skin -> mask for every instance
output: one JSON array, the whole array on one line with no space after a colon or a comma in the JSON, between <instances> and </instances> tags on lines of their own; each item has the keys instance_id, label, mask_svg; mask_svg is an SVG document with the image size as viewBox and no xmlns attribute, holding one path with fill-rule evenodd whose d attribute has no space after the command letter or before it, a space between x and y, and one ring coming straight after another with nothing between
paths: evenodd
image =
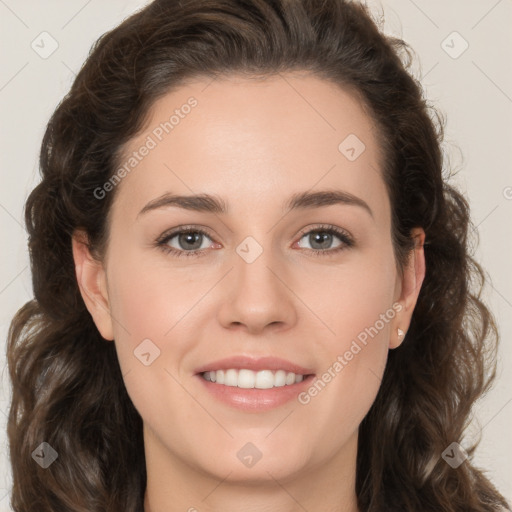
<instances>
[{"instance_id":1,"label":"skin","mask_svg":"<svg viewBox=\"0 0 512 512\"><path fill-rule=\"evenodd\" d=\"M77 279L85 302L102 337L115 343L127 390L144 423L144 438L148 479L145 512L193 511L214 512L254 511L357 512L355 484L358 427L375 399L389 351L402 343L396 329L407 331L425 273L422 228L412 231L417 243L401 276L397 269L391 239L390 205L380 168L381 161L374 123L351 93L309 74L288 73L259 81L232 75L214 80L198 78L159 99L153 106L147 128L125 146L125 156L138 149L155 128L193 95L199 103L118 185L110 217L110 236L104 261L94 261L86 246L84 233L76 230L73 245ZM390 310L396 313L307 405L294 400L273 410L257 413L239 411L215 400L194 375L197 366L234 354L278 356L313 369L318 378L348 349L359 334ZM137 216L144 205L166 192L179 194L208 193L222 198L230 206L227 214L195 212L172 205ZM358 205L339 204L286 212L283 205L294 192L343 189L367 202L374 216ZM178 257L155 246L155 239L172 228L190 224L206 230L199 257ZM349 233L356 243L336 253L331 252L343 243L336 235L319 250L311 231L323 224L331 224ZM367 148L355 161L348 160L337 147L350 134L356 134ZM134 350L147 337L160 349L160 355L147 367L134 356ZM264 251L250 264L235 251L248 235L254 238ZM249 441L263 454L260 460L250 468L241 463L236 453ZM168 244L181 251L192 250L175 236Z\"/></svg>"}]
</instances>

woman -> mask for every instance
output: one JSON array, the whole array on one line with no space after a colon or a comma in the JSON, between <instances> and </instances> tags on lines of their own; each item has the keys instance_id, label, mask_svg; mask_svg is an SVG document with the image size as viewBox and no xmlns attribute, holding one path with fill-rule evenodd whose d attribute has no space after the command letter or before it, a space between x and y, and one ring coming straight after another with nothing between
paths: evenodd
<instances>
[{"instance_id":1,"label":"woman","mask_svg":"<svg viewBox=\"0 0 512 512\"><path fill-rule=\"evenodd\" d=\"M14 482L12 502L15 511L232 511L236 510L383 511L492 511L509 505L471 461L474 445L465 451L460 444L473 402L487 390L493 378L496 328L491 314L468 283L483 281L483 272L468 252L469 209L464 197L444 180L440 147L442 128L431 119L420 88L399 58L406 43L382 35L362 5L340 0L312 1L156 0L100 39L48 125L41 151L42 180L27 200L26 211L35 298L18 312L10 328L8 353L13 395L8 425Z\"/></svg>"}]
</instances>

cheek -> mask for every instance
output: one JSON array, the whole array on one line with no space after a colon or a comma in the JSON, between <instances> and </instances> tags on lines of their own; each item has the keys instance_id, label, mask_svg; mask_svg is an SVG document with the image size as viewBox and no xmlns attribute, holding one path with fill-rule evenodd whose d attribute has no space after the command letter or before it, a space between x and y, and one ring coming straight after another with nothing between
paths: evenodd
<instances>
[{"instance_id":1,"label":"cheek","mask_svg":"<svg viewBox=\"0 0 512 512\"><path fill-rule=\"evenodd\" d=\"M109 282L109 295L112 299L110 304L114 325L115 344L118 358L127 391L136 408L144 419L156 424L158 415L163 415L167 422L172 420L165 414L170 411L183 410L190 397L180 387L173 378L180 380L178 362L182 360L188 349L187 341L194 338L185 330L194 314L190 314L193 305L205 291L198 282L190 279L190 275L172 273L167 269L148 264L125 252L121 263L111 270Z\"/></svg>"},{"instance_id":2,"label":"cheek","mask_svg":"<svg viewBox=\"0 0 512 512\"><path fill-rule=\"evenodd\" d=\"M395 263L391 245L383 242L380 250L366 251L366 254L354 253L349 260L339 265L318 269L305 279L301 279L299 294L329 329L322 338L331 353L349 346L351 341L359 336L364 341L364 332L376 325L380 339L385 338L389 331L389 322L397 315L393 305L397 277ZM383 324L382 315L387 315Z\"/></svg>"},{"instance_id":3,"label":"cheek","mask_svg":"<svg viewBox=\"0 0 512 512\"><path fill-rule=\"evenodd\" d=\"M183 408L181 401L189 399L185 394L178 396L164 394L162 389L179 389L171 375L181 380L183 371L180 365L186 358L202 335L198 336L197 326L202 322L201 315L213 315L212 311L205 312L205 301L201 301L217 278L212 271L192 271L184 265L180 268L166 266L164 258L161 264L152 260L150 265L138 253L118 252L119 265L113 266L109 274L109 293L111 312L114 322L114 335L117 354L128 392L138 410L161 411L163 393L170 411Z\"/></svg>"},{"instance_id":4,"label":"cheek","mask_svg":"<svg viewBox=\"0 0 512 512\"><path fill-rule=\"evenodd\" d=\"M117 321L115 328L119 340L126 340L128 331L131 344L140 342L144 337L162 341L170 337L170 332L181 318L185 319L200 297L208 291L208 277L185 267L179 268L171 268L165 265L165 259L158 261L135 254L124 253L120 264L115 266L110 273L109 280L112 284L109 290L109 297L113 297L110 303L112 314Z\"/></svg>"},{"instance_id":5,"label":"cheek","mask_svg":"<svg viewBox=\"0 0 512 512\"><path fill-rule=\"evenodd\" d=\"M369 410L379 389L387 358L390 337L394 320L401 306L393 301L396 272L391 250L386 254L377 254L372 260L368 259L346 267L333 274L324 294L323 308L320 314L329 328L321 338L317 339L315 350L323 364L322 370L316 381L298 401L311 409L310 413L328 430L332 428L332 436L354 431ZM309 301L314 302L316 294L310 294ZM345 427L339 431L340 423Z\"/></svg>"},{"instance_id":6,"label":"cheek","mask_svg":"<svg viewBox=\"0 0 512 512\"><path fill-rule=\"evenodd\" d=\"M396 312L389 304L387 293L366 295L363 299L352 297L351 301L346 303L344 312L338 316L337 322L333 324L337 335L319 341L317 353L321 353L324 363L320 372L310 386L297 398L304 415L314 419L317 435L314 443L316 447L314 457L319 462L332 455L333 446L342 447L356 431L371 407L379 390L387 359L391 322Z\"/></svg>"}]
</instances>

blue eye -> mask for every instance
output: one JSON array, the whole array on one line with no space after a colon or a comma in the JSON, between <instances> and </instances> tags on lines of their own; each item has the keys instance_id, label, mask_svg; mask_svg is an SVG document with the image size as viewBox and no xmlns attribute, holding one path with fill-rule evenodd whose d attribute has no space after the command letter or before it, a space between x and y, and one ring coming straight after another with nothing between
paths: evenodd
<instances>
[{"instance_id":1,"label":"blue eye","mask_svg":"<svg viewBox=\"0 0 512 512\"><path fill-rule=\"evenodd\" d=\"M207 255L206 249L215 243L206 231L193 227L181 227L176 229L169 233L165 233L156 241L156 245L166 253L171 254L177 257L197 257ZM355 244L352 238L347 232L329 224L301 232L301 236L298 242L304 238L308 240L310 247L304 247L300 244L298 247L306 250L307 252L317 256L329 256L351 247ZM336 238L341 242L333 248L330 247L333 242ZM206 237L210 242L205 241Z\"/></svg>"},{"instance_id":2,"label":"blue eye","mask_svg":"<svg viewBox=\"0 0 512 512\"><path fill-rule=\"evenodd\" d=\"M341 250L353 246L353 240L347 233L333 226L327 226L313 229L305 232L298 242L304 238L310 243L310 248L305 248L317 255L325 254L327 252L330 254L337 253ZM337 237L340 242L338 245L333 248L329 247ZM311 247L311 244L318 246L316 247Z\"/></svg>"},{"instance_id":3,"label":"blue eye","mask_svg":"<svg viewBox=\"0 0 512 512\"><path fill-rule=\"evenodd\" d=\"M211 240L207 233L205 231L195 228L187 228L178 230L166 235L157 241L158 246L167 253L171 253L179 257L183 256L187 257L192 256L198 256L201 251L209 246L203 247L203 238L206 237ZM174 239L176 239L176 243L182 248L177 248L168 244Z\"/></svg>"}]
</instances>

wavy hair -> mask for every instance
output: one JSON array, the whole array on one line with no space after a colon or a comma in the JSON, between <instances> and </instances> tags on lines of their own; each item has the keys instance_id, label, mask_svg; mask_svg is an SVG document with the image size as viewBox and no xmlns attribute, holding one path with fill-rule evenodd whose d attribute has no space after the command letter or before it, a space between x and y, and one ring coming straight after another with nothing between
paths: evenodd
<instances>
[{"instance_id":1,"label":"wavy hair","mask_svg":"<svg viewBox=\"0 0 512 512\"><path fill-rule=\"evenodd\" d=\"M398 269L402 268L414 244L409 231L418 226L425 230L426 274L407 336L399 348L391 351L377 398L360 426L355 490L361 512L405 511L486 512L509 506L471 459L478 442L467 448L469 458L456 470L444 461L441 454L453 442L461 442L471 418L472 403L489 389L495 376L498 329L480 295L487 276L472 255L468 236L472 227L467 200L449 184L450 172L442 165L443 118L425 99L421 85L409 71L412 51L403 40L383 34L366 6L347 0L156 0L98 39L68 92L49 120L40 151L41 181L28 196L25 208L34 297L17 312L10 325L7 349L8 365L13 391L7 424L13 480L11 504L15 512L142 512L146 479L142 421L126 391L113 343L104 342L85 306L77 285L70 237L78 227L86 230L90 250L100 261L108 241L109 215L115 191L99 201L93 192L115 173L123 145L144 128L149 110L156 100L194 77L215 77L235 73L250 77L274 75L292 70L305 70L354 93L377 126L383 154L382 170L392 208L392 237ZM43 470L30 455L44 440L56 450L60 461Z\"/></svg>"}]
</instances>

